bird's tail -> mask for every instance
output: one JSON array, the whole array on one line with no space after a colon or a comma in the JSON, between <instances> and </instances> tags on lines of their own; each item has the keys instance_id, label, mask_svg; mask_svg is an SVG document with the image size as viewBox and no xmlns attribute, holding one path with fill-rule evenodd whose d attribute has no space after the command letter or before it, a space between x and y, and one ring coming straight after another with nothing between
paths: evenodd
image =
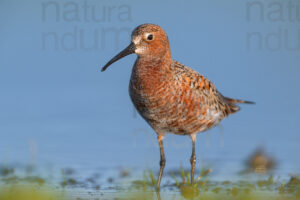
<instances>
[{"instance_id":1,"label":"bird's tail","mask_svg":"<svg viewBox=\"0 0 300 200\"><path fill-rule=\"evenodd\" d=\"M227 102L230 103L234 104L237 103L251 104L255 104L255 102L251 101L244 100L236 99L225 97L224 97Z\"/></svg>"},{"instance_id":2,"label":"bird's tail","mask_svg":"<svg viewBox=\"0 0 300 200\"><path fill-rule=\"evenodd\" d=\"M225 101L226 101L228 106L227 108L229 112L230 113L234 113L240 110L240 107L236 104L240 103L249 104L255 104L255 102L243 100L236 99L225 97L224 96Z\"/></svg>"}]
</instances>

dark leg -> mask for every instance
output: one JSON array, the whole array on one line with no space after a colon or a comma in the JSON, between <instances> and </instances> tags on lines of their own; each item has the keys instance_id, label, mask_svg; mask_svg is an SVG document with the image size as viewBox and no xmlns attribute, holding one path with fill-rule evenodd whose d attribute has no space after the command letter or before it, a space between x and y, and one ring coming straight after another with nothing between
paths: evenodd
<instances>
[{"instance_id":1,"label":"dark leg","mask_svg":"<svg viewBox=\"0 0 300 200\"><path fill-rule=\"evenodd\" d=\"M160 169L157 183L156 188L156 189L158 192L160 188L160 184L164 169L166 161L164 151L163 144L162 139L163 141L163 136L160 136L159 134L158 139L160 150Z\"/></svg>"},{"instance_id":2,"label":"dark leg","mask_svg":"<svg viewBox=\"0 0 300 200\"><path fill-rule=\"evenodd\" d=\"M160 191L158 189L156 192L157 200L161 200Z\"/></svg>"},{"instance_id":3,"label":"dark leg","mask_svg":"<svg viewBox=\"0 0 300 200\"><path fill-rule=\"evenodd\" d=\"M194 179L195 165L196 161L195 148L195 139L197 138L193 137L192 138L192 154L190 159L191 167L191 181L192 185L194 183Z\"/></svg>"}]
</instances>

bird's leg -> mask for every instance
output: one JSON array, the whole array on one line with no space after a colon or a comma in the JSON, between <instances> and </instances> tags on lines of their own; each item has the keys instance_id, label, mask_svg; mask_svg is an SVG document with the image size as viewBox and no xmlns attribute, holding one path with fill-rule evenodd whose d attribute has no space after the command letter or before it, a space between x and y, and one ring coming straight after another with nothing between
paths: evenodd
<instances>
[{"instance_id":1,"label":"bird's leg","mask_svg":"<svg viewBox=\"0 0 300 200\"><path fill-rule=\"evenodd\" d=\"M191 184L195 183L194 182L194 178L195 166L196 161L195 148L196 135L192 134L194 135L191 135L192 141L192 154L190 159L191 167Z\"/></svg>"},{"instance_id":2,"label":"bird's leg","mask_svg":"<svg viewBox=\"0 0 300 200\"><path fill-rule=\"evenodd\" d=\"M160 150L160 169L157 183L156 188L156 189L158 192L160 188L160 184L164 169L166 161L164 152L163 143L162 141L164 137L162 135L158 135L158 139Z\"/></svg>"},{"instance_id":3,"label":"bird's leg","mask_svg":"<svg viewBox=\"0 0 300 200\"><path fill-rule=\"evenodd\" d=\"M161 198L160 191L158 189L156 192L157 200L161 200Z\"/></svg>"}]
</instances>

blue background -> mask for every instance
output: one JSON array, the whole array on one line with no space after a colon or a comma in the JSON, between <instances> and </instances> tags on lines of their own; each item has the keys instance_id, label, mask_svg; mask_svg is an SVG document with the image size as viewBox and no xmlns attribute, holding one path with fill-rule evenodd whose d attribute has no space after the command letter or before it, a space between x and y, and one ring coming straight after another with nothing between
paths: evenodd
<instances>
[{"instance_id":1,"label":"blue background","mask_svg":"<svg viewBox=\"0 0 300 200\"><path fill-rule=\"evenodd\" d=\"M269 5L276 1L175 1L85 1L94 9L97 16L106 16L99 21L84 21L83 1L53 1L59 11L52 5L43 10L43 5L49 1L0 0L0 8L0 158L2 163L23 163L34 162L39 165L50 164L60 167L69 166L87 168L116 168L122 166L144 169L146 167L158 169L159 153L155 134L142 118L136 113L128 95L128 86L132 66L137 56L131 55L117 62L104 73L100 72L101 67L113 56L129 44L131 30L143 23L154 23L163 27L169 36L173 58L191 67L210 79L225 96L255 101L257 105L243 105L240 112L224 120L220 126L198 135L196 150L198 160L203 164L210 164L222 175L239 170L247 156L259 146L263 146L268 153L277 159L279 173L285 174L299 172L299 146L300 56L300 22L287 19L289 13L286 1L278 1L283 10L284 20L276 21L276 14L269 13L279 7ZM166 169L179 168L180 164L188 168L191 151L191 143L188 137L167 135L165 141L167 164ZM83 39L86 46L95 44L94 32L98 31L98 48L87 50L80 47L80 29L84 34ZM73 6L78 6L78 21L66 21L63 16ZM43 39L43 34L54 33L59 41L57 49L53 38ZM76 48L71 49L75 39L65 35L77 29ZM114 32L109 32L103 37L103 30L117 30L124 29L116 40ZM260 34L261 40L253 37L247 47L247 35L252 33ZM252 2L260 4L251 8L247 18L247 7ZM298 47L292 51L283 46L288 41L289 46ZM272 50L279 42L283 45L277 50ZM62 47L61 41L71 50ZM288 34L287 41L284 35L285 30ZM262 49L258 47L258 42L262 43ZM262 21L260 9L264 12ZM282 34L278 40L278 30ZM57 12L61 19L56 20ZM296 5L300 6L296 1L291 1ZM93 14L90 8L88 15ZM276 32L276 36L269 35Z\"/></svg>"}]
</instances>

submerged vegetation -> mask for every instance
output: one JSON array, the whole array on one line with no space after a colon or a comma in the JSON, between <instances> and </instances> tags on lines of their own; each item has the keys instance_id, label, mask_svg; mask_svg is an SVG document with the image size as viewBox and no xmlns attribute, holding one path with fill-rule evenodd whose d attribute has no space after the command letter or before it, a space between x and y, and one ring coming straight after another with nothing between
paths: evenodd
<instances>
[{"instance_id":1,"label":"submerged vegetation","mask_svg":"<svg viewBox=\"0 0 300 200\"><path fill-rule=\"evenodd\" d=\"M17 175L15 168L11 167L3 166L0 165L0 200L62 200L66 199L63 194L60 190L56 190L50 182L46 179L42 177L36 175L32 175L33 168L25 167L25 174L21 175Z\"/></svg>"},{"instance_id":2,"label":"submerged vegetation","mask_svg":"<svg viewBox=\"0 0 300 200\"><path fill-rule=\"evenodd\" d=\"M151 171L145 171L140 179L136 180L131 180L121 181L131 176L130 170L121 170L118 177L110 178L112 180L106 179L107 184L115 186L103 187L104 183L99 183L97 178L101 175L95 175L86 179L83 181L77 177L73 169L67 169L61 170L60 179L55 182L49 178L44 178L38 175L33 171L27 172L22 175L18 174L16 168L0 166L0 200L56 200L79 199L96 199L143 200L151 200L156 199L161 200L194 199L213 200L217 199L262 200L268 199L289 200L300 200L300 177L296 176L292 176L287 180L282 180L273 176L263 179L256 180L224 181L214 181L210 179L212 170L207 168L201 169L193 184L190 182L190 174L183 169L176 173L170 172L169 181L162 185L160 194L155 192L156 174Z\"/></svg>"},{"instance_id":3,"label":"submerged vegetation","mask_svg":"<svg viewBox=\"0 0 300 200\"><path fill-rule=\"evenodd\" d=\"M224 200L228 199L251 200L264 200L268 199L289 200L300 200L300 177L295 176L291 176L287 183L283 180L275 180L273 176L269 176L269 178L265 180L249 181L226 181L218 182L209 180L209 175L212 170L210 169L201 169L198 177L196 178L194 183L191 183L190 178L190 174L183 169L181 169L179 178L172 174L172 178L176 184L166 185L163 188L162 194L172 193L176 195L165 195L170 197L166 199L201 199L210 200L220 199ZM142 194L137 192L143 192L146 196L144 197L149 197L150 192L154 193L155 179L151 170L146 173L144 173L143 180L135 181L133 185L135 186L136 190L133 194L137 194L141 195ZM161 194L156 194L156 198L160 200L161 199ZM154 199L153 198L145 198L147 199Z\"/></svg>"},{"instance_id":4,"label":"submerged vegetation","mask_svg":"<svg viewBox=\"0 0 300 200\"><path fill-rule=\"evenodd\" d=\"M0 199L3 200L61 200L65 199L63 195L58 193L51 189L46 187L38 187L37 188L35 184L25 184L27 185L21 184L15 184L7 186L2 186L0 190Z\"/></svg>"}]
</instances>

